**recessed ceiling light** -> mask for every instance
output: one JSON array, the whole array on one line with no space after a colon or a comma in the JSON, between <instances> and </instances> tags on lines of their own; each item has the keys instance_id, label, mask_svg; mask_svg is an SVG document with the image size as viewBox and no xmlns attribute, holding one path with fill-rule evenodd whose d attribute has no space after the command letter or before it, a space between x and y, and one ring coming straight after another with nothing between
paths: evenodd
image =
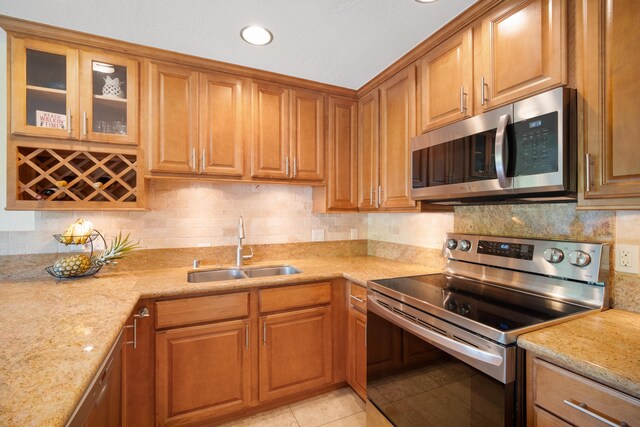
<instances>
[{"instance_id":1,"label":"recessed ceiling light","mask_svg":"<svg viewBox=\"0 0 640 427\"><path fill-rule=\"evenodd\" d=\"M438 0L415 0L416 2L421 3L432 3Z\"/></svg>"},{"instance_id":2,"label":"recessed ceiling light","mask_svg":"<svg viewBox=\"0 0 640 427\"><path fill-rule=\"evenodd\" d=\"M265 45L269 43L273 40L273 35L270 31L265 28L258 26L247 26L242 29L240 33L242 39L251 44L260 46Z\"/></svg>"},{"instance_id":3,"label":"recessed ceiling light","mask_svg":"<svg viewBox=\"0 0 640 427\"><path fill-rule=\"evenodd\" d=\"M95 71L108 74L114 73L115 70L113 65L105 63L95 62L93 62L93 71Z\"/></svg>"}]
</instances>

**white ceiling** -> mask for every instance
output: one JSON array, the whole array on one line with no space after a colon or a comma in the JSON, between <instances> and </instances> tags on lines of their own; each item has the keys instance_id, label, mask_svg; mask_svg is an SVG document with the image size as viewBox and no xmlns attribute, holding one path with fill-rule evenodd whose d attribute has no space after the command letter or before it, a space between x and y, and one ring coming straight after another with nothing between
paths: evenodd
<instances>
[{"instance_id":1,"label":"white ceiling","mask_svg":"<svg viewBox=\"0 0 640 427\"><path fill-rule=\"evenodd\" d=\"M0 4L0 14L7 15L150 46L176 51L355 89L360 87L447 22L471 5L476 0L440 0L434 3L421 4L413 0L2 0ZM274 41L270 45L260 47L248 45L239 38L239 29L252 24L265 25L274 35Z\"/></svg>"}]
</instances>

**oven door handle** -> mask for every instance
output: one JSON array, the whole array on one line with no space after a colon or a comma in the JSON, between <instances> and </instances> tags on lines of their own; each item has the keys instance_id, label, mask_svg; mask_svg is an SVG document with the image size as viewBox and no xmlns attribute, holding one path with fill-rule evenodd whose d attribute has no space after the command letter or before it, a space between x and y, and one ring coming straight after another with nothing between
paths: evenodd
<instances>
[{"instance_id":1,"label":"oven door handle","mask_svg":"<svg viewBox=\"0 0 640 427\"><path fill-rule=\"evenodd\" d=\"M499 186L504 189L509 188L511 185L509 178L507 177L508 159L507 126L510 120L510 116L507 114L500 116L497 128L495 143L495 165Z\"/></svg>"},{"instance_id":2,"label":"oven door handle","mask_svg":"<svg viewBox=\"0 0 640 427\"><path fill-rule=\"evenodd\" d=\"M373 296L369 295L368 300L372 303L367 306L368 310L373 312L402 328L418 333L423 338L451 350L479 361L495 366L500 366L504 362L501 356L493 354L455 340L430 330L416 323L409 321L402 316L379 306L376 300Z\"/></svg>"}]
</instances>

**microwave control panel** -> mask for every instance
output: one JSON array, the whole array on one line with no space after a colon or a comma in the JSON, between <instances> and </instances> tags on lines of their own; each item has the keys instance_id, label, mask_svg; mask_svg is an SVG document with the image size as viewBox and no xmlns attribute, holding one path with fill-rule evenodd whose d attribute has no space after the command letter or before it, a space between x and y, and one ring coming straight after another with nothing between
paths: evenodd
<instances>
[{"instance_id":1,"label":"microwave control panel","mask_svg":"<svg viewBox=\"0 0 640 427\"><path fill-rule=\"evenodd\" d=\"M512 125L516 160L515 163L515 176L533 175L537 174L554 172L558 172L558 112L551 113L515 123Z\"/></svg>"}]
</instances>

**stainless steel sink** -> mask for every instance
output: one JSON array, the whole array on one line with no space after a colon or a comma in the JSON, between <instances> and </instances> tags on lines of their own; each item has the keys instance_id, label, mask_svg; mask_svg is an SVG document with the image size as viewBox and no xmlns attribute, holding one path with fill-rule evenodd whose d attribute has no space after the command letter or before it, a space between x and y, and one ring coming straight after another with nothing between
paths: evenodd
<instances>
[{"instance_id":1,"label":"stainless steel sink","mask_svg":"<svg viewBox=\"0 0 640 427\"><path fill-rule=\"evenodd\" d=\"M187 281L190 283L198 283L218 281L237 279L243 279L248 277L241 270L237 269L216 269L212 270L192 271L188 273Z\"/></svg>"},{"instance_id":2,"label":"stainless steel sink","mask_svg":"<svg viewBox=\"0 0 640 427\"><path fill-rule=\"evenodd\" d=\"M276 266L272 267L259 267L255 268L247 269L243 271L246 276L250 278L275 276L297 274L301 272L301 271L291 266Z\"/></svg>"}]
</instances>

